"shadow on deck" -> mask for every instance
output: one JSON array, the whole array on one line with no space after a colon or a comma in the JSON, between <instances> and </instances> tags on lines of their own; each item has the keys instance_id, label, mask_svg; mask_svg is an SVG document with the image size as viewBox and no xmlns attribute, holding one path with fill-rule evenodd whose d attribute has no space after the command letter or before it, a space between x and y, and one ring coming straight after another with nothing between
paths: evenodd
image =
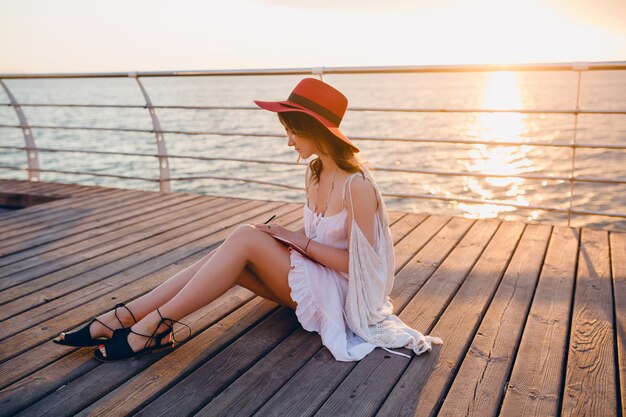
<instances>
[{"instance_id":1,"label":"shadow on deck","mask_svg":"<svg viewBox=\"0 0 626 417\"><path fill-rule=\"evenodd\" d=\"M317 334L302 329L294 312L238 286L183 320L194 330L191 338L172 351L105 365L92 358L92 348L67 348L50 342L59 332L73 329L120 303L136 299L213 250L241 223L262 223L274 213L281 224L293 230L301 226L303 204L230 198L181 193L163 193L56 183L0 180L2 204L23 204L25 209L0 211L0 415L120 415L285 416L402 416L622 415L625 399L626 233L578 228L389 211L396 256L396 278L392 297L397 314L410 326L445 340L430 352L407 358L376 349L360 362L336 362Z\"/></svg>"}]
</instances>

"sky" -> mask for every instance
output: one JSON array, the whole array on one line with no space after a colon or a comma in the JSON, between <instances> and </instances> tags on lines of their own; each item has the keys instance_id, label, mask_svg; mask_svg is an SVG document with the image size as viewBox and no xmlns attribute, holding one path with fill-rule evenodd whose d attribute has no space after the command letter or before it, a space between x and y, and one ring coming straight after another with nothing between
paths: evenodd
<instances>
[{"instance_id":1,"label":"sky","mask_svg":"<svg viewBox=\"0 0 626 417\"><path fill-rule=\"evenodd\" d=\"M0 0L0 73L34 73L288 68L522 63L626 60L626 0L339 0L108 0L104 2L76 0Z\"/></svg>"}]
</instances>

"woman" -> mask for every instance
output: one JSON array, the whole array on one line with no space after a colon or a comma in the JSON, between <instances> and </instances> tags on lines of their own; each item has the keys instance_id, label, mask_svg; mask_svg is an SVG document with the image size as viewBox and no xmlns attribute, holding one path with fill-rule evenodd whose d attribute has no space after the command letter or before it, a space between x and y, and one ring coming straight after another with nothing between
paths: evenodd
<instances>
[{"instance_id":1,"label":"woman","mask_svg":"<svg viewBox=\"0 0 626 417\"><path fill-rule=\"evenodd\" d=\"M389 294L393 286L394 256L386 209L378 188L369 171L355 154L360 150L338 129L349 102L343 94L331 86L314 78L305 78L296 86L287 100L276 102L254 101L259 107L276 113L287 133L289 143L305 160L315 153L318 157L309 164L305 177L306 202L303 208L304 226L293 232L274 223L238 226L217 250L172 277L149 293L129 303L116 305L114 310L93 319L77 332L60 335L54 342L74 346L99 346L93 353L101 361L121 360L171 346L173 324L221 295L237 283L257 294L294 310L304 329L319 332L324 344L339 361L360 360L377 346L399 355L407 355L385 349L389 347L409 347L419 354L431 348L431 343L441 343L441 339L424 335L410 328L394 315ZM276 240L273 236L284 238L303 248L308 257ZM103 343L99 337L110 338Z\"/></svg>"}]
</instances>

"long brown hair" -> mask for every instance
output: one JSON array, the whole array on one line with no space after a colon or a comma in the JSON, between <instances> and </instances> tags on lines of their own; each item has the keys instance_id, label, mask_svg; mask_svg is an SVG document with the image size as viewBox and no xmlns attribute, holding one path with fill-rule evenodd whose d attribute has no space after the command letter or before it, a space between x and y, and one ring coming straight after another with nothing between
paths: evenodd
<instances>
[{"instance_id":1,"label":"long brown hair","mask_svg":"<svg viewBox=\"0 0 626 417\"><path fill-rule=\"evenodd\" d=\"M282 113L277 113L279 119L285 128L300 136L313 140L324 155L330 156L340 169L350 173L359 172L364 176L365 175L360 165L366 164L356 154L350 146L330 133L319 121L305 113L299 112L284 112ZM309 162L309 166L311 170L312 174L311 178L314 184L319 182L319 178L323 168L323 164L321 159L318 157Z\"/></svg>"}]
</instances>

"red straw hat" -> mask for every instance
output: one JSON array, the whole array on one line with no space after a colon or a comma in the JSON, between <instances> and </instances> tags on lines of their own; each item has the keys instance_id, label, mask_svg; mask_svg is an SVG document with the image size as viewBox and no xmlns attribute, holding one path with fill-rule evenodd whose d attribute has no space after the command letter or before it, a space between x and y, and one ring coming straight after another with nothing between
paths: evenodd
<instances>
[{"instance_id":1,"label":"red straw hat","mask_svg":"<svg viewBox=\"0 0 626 417\"><path fill-rule=\"evenodd\" d=\"M316 119L336 137L349 145L356 152L360 152L359 148L355 145L339 130L339 126L347 108L348 102L347 98L340 92L326 83L315 78L305 78L299 82L292 92L287 100L275 102L262 101L254 100L255 104L264 109L274 112L302 112L308 114Z\"/></svg>"}]
</instances>

